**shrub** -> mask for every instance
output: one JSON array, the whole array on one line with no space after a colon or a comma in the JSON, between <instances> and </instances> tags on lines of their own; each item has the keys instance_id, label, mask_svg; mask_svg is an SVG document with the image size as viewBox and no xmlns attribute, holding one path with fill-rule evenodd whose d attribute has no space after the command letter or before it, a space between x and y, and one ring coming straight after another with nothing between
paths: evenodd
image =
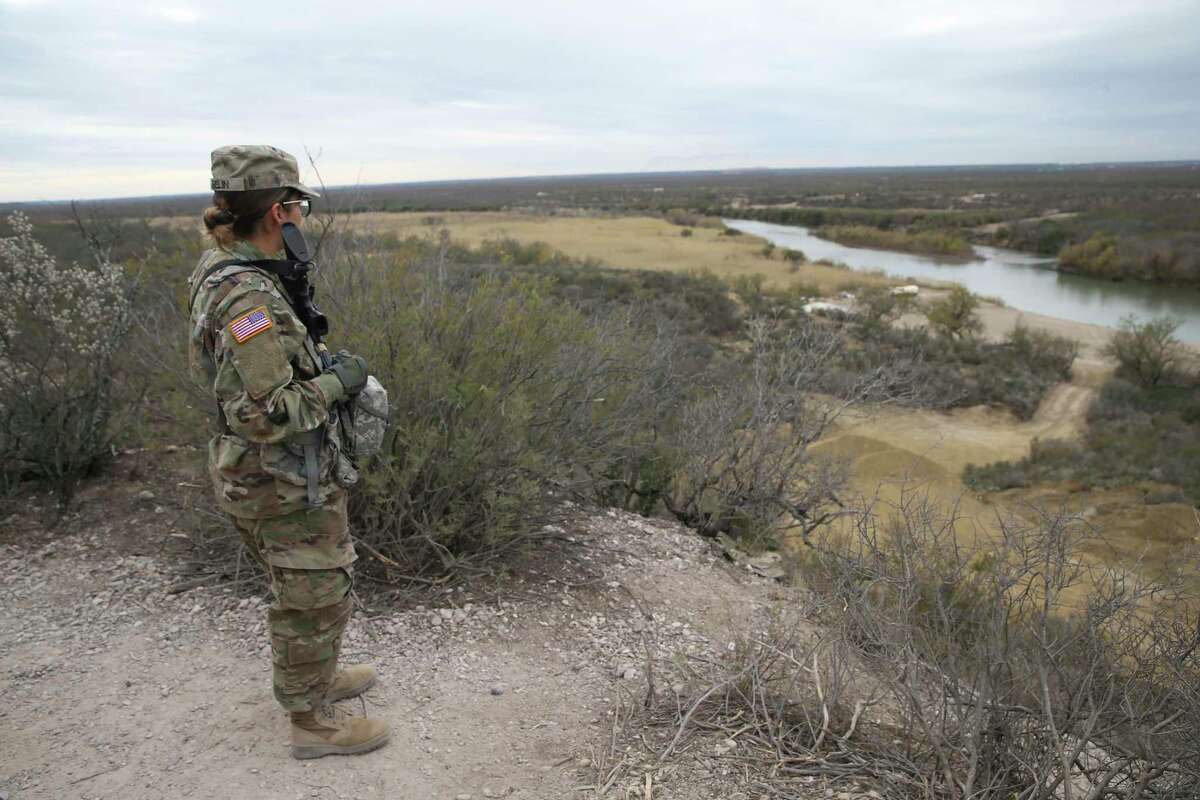
<instances>
[{"instance_id":1,"label":"shrub","mask_svg":"<svg viewBox=\"0 0 1200 800\"><path fill-rule=\"evenodd\" d=\"M737 276L732 282L732 288L734 293L745 306L751 316L760 314L765 310L766 300L763 290L765 278L762 274L756 274Z\"/></svg>"},{"instance_id":2,"label":"shrub","mask_svg":"<svg viewBox=\"0 0 1200 800\"><path fill-rule=\"evenodd\" d=\"M846 462L812 455L808 449L850 406L866 401L888 402L905 399L914 391L912 364L902 359L877 368L854 370L842 358L848 340L836 327L818 324L801 317L790 325L758 319L748 324L749 351L743 364L733 363L727 370L709 370L665 429L662 446L673 468L673 479L662 500L670 514L707 537L723 533L760 545L772 543L781 530L794 530L803 537L843 513L839 498L849 478Z\"/></svg>"},{"instance_id":3,"label":"shrub","mask_svg":"<svg viewBox=\"0 0 1200 800\"><path fill-rule=\"evenodd\" d=\"M1078 272L1098 277L1117 278L1123 276L1118 251L1118 242L1115 236L1101 232L1093 235L1081 244L1064 246L1059 255L1059 266L1063 271Z\"/></svg>"},{"instance_id":4,"label":"shrub","mask_svg":"<svg viewBox=\"0 0 1200 800\"><path fill-rule=\"evenodd\" d=\"M1008 407L1024 420L1032 417L1045 394L1053 385L1069 377L1077 347L1070 341L1019 326L1005 342L994 343L975 338L955 339L932 335L924 328L895 327L884 323L898 311L889 307L889 299L876 295L871 289L859 292L859 309L849 329L859 345L847 351L846 357L862 369L870 365L881 366L894 359L906 359L919 365L921 390L912 400L923 406L946 407L986 404Z\"/></svg>"},{"instance_id":5,"label":"shrub","mask_svg":"<svg viewBox=\"0 0 1200 800\"><path fill-rule=\"evenodd\" d=\"M865 330L874 331L881 327L889 326L908 310L912 300L911 296L895 295L888 287L865 287L857 291L856 298L856 311Z\"/></svg>"},{"instance_id":6,"label":"shrub","mask_svg":"<svg viewBox=\"0 0 1200 800\"><path fill-rule=\"evenodd\" d=\"M129 287L120 267L99 256L92 265L63 264L52 257L34 235L32 224L19 211L7 218L14 235L0 239L0 277L6 290L0 294L0 455L2 480L10 483L29 476L53 484L63 504L70 500L75 482L109 452L113 436L115 362L130 323Z\"/></svg>"},{"instance_id":7,"label":"shrub","mask_svg":"<svg viewBox=\"0 0 1200 800\"><path fill-rule=\"evenodd\" d=\"M954 234L937 231L922 231L910 232L884 229L861 225L823 225L815 231L817 236L848 245L966 257L974 256L974 250L966 240Z\"/></svg>"},{"instance_id":8,"label":"shrub","mask_svg":"<svg viewBox=\"0 0 1200 800\"><path fill-rule=\"evenodd\" d=\"M1200 786L1200 750L1193 732L1200 721L1200 666L1195 657L1194 614L1178 605L1184 594L1170 581L1150 581L1120 569L1092 566L1087 554L1100 537L1080 519L1063 512L1035 510L1031 521L1000 516L994 533L978 541L965 541L954 515L909 491L895 508L876 507L859 516L849 540L827 541L818 551L820 585L829 587L831 620L867 666L898 713L896 729L910 733L894 752L910 765L885 778L891 797L922 787L922 797L994 798L1023 797L1045 800L1060 796L1064 782L1080 797L1191 798Z\"/></svg>"},{"instance_id":9,"label":"shrub","mask_svg":"<svg viewBox=\"0 0 1200 800\"><path fill-rule=\"evenodd\" d=\"M1123 486L1151 479L1178 486L1192 502L1200 501L1200 415L1196 415L1196 387L1189 385L1146 388L1115 377L1102 387L1087 412L1088 427L1081 442L1035 440L1028 457L1019 460L966 468L963 482L975 490L990 491L1071 479L1092 486Z\"/></svg>"},{"instance_id":10,"label":"shrub","mask_svg":"<svg viewBox=\"0 0 1200 800\"><path fill-rule=\"evenodd\" d=\"M1072 366L1079 353L1079 343L1071 339L1054 335L1046 331L1029 328L1019 319L1005 339L1007 344L1016 358L1030 366L1033 370L1050 374L1060 380L1070 380Z\"/></svg>"},{"instance_id":11,"label":"shrub","mask_svg":"<svg viewBox=\"0 0 1200 800\"><path fill-rule=\"evenodd\" d=\"M1144 388L1119 378L1115 378L1106 382L1100 389L1096 399L1088 409L1088 423L1093 424L1106 421L1115 421L1127 418L1140 413L1150 413L1152 409L1151 394Z\"/></svg>"},{"instance_id":12,"label":"shrub","mask_svg":"<svg viewBox=\"0 0 1200 800\"><path fill-rule=\"evenodd\" d=\"M976 313L981 301L962 286L956 285L950 291L947 296L930 304L926 312L927 319L935 332L944 337L952 339L961 339L976 336L982 329L982 322Z\"/></svg>"},{"instance_id":13,"label":"shrub","mask_svg":"<svg viewBox=\"0 0 1200 800\"><path fill-rule=\"evenodd\" d=\"M690 681L654 709L653 719L677 728L665 755L680 747L702 752L695 739L737 731L737 760L748 785L767 796L794 796L798 783L825 782L827 795L842 787L873 796L919 800L1054 800L1062 797L1185 800L1200 792L1200 663L1195 656L1197 620L1178 585L1092 564L1097 533L1069 513L1034 510L1032 522L1002 516L993 533L972 541L956 514L904 486L895 505L877 502L856 512L836 531L829 531L794 560L795 574L807 585L731 645L724 659L697 659L686 665Z\"/></svg>"},{"instance_id":14,"label":"shrub","mask_svg":"<svg viewBox=\"0 0 1200 800\"><path fill-rule=\"evenodd\" d=\"M1123 373L1134 378L1145 387L1154 387L1169 377L1179 364L1183 355L1183 347L1174 335L1179 326L1179 322L1167 317L1160 317L1141 323L1133 315L1122 319L1119 330L1113 334L1104 351L1106 355L1117 361Z\"/></svg>"},{"instance_id":15,"label":"shrub","mask_svg":"<svg viewBox=\"0 0 1200 800\"><path fill-rule=\"evenodd\" d=\"M695 234L692 228L683 228L680 232L680 236L686 238L691 237Z\"/></svg>"},{"instance_id":16,"label":"shrub","mask_svg":"<svg viewBox=\"0 0 1200 800\"><path fill-rule=\"evenodd\" d=\"M549 520L565 496L606 497L615 482L640 471L652 447L658 410L676 389L672 371L676 349L672 332L630 312L588 316L554 297L548 277L480 272L429 259L427 253L410 259L363 256L342 250L323 262L322 273L341 310L339 339L364 356L393 395L392 420L383 457L364 474L363 489L353 511L357 537L411 574L449 569L461 560L478 559L529 540Z\"/></svg>"}]
</instances>

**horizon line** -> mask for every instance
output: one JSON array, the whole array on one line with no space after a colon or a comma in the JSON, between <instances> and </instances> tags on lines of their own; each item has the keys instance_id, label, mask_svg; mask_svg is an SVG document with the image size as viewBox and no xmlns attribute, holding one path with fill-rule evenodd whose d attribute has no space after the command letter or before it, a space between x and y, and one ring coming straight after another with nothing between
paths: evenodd
<instances>
[{"instance_id":1,"label":"horizon line","mask_svg":"<svg viewBox=\"0 0 1200 800\"><path fill-rule=\"evenodd\" d=\"M839 166L779 167L766 166L661 170L535 174L486 177L389 181L366 183L322 185L322 190L366 189L388 187L412 187L514 181L549 181L569 179L584 179L721 174L848 172L915 170L1025 169L1038 168L1159 167L1200 167L1200 158L1181 159L1133 160L1129 161L1113 160L1078 162L1024 162ZM144 201L201 197L210 193L208 191L138 195L83 197L59 200L20 200L0 201L0 208L11 210L17 207L68 205L75 202Z\"/></svg>"}]
</instances>

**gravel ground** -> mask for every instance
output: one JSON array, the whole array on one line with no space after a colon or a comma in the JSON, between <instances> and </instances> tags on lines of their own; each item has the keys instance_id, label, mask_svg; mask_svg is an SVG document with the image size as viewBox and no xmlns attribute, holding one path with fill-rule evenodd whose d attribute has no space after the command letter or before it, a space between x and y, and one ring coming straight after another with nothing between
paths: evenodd
<instances>
[{"instance_id":1,"label":"gravel ground","mask_svg":"<svg viewBox=\"0 0 1200 800\"><path fill-rule=\"evenodd\" d=\"M425 605L360 609L346 635L344 660L374 664L382 679L364 698L341 703L347 711L381 716L394 726L390 745L369 755L299 762L287 756L287 721L272 699L264 619L267 596L263 584L203 586L174 594L187 553L186 515L155 504L154 492L134 480L115 480L82 493L76 514L48 532L36 504L0 523L0 790L0 799L74 798L252 797L259 798L586 798L613 776L605 797L652 796L655 800L759 797L742 789L742 778L701 739L664 765L654 762L655 739L674 732L613 725L647 694L647 649L659 696L687 689L680 666L692 659L720 660L735 638L766 624L775 584L730 565L707 543L675 525L616 512L578 509L527 562L480 593L465 589L426 598ZM812 797L835 796L814 785Z\"/></svg>"}]
</instances>

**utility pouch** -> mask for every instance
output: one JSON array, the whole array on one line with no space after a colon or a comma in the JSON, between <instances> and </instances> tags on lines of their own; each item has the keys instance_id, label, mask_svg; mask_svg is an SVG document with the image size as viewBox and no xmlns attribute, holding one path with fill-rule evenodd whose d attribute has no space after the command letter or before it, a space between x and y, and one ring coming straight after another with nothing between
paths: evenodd
<instances>
[{"instance_id":1,"label":"utility pouch","mask_svg":"<svg viewBox=\"0 0 1200 800\"><path fill-rule=\"evenodd\" d=\"M360 465L379 452L382 447L389 414L389 401L387 391L374 376L368 376L365 386L354 398L353 412L351 416L352 426L348 439L352 448L351 457Z\"/></svg>"},{"instance_id":2,"label":"utility pouch","mask_svg":"<svg viewBox=\"0 0 1200 800\"><path fill-rule=\"evenodd\" d=\"M316 429L300 434L296 434L291 437L291 442L302 448L304 460L304 471L307 481L308 507L314 508L322 505L319 488L321 450L324 446L325 436L325 426L320 426Z\"/></svg>"}]
</instances>

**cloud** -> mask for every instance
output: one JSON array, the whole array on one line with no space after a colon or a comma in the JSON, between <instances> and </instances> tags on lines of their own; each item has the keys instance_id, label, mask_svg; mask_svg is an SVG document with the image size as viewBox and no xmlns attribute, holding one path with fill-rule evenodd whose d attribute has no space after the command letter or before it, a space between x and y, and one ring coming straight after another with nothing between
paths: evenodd
<instances>
[{"instance_id":1,"label":"cloud","mask_svg":"<svg viewBox=\"0 0 1200 800\"><path fill-rule=\"evenodd\" d=\"M202 13L194 8L175 6L159 6L146 8L146 13L177 24L188 25L198 23L203 17Z\"/></svg>"},{"instance_id":2,"label":"cloud","mask_svg":"<svg viewBox=\"0 0 1200 800\"><path fill-rule=\"evenodd\" d=\"M734 9L726 3L612 0L605 4L434 2L327 4L173 4L148 13L117 2L0 2L0 152L5 163L0 200L124 193L131 186L154 186L158 192L203 191L211 148L231 142L271 142L300 153L305 145L322 151L322 171L330 183L644 169L656 164L713 167L1105 160L1197 157L1194 133L1200 123L1200 38L1192 35L1200 4L1192 0L1146 0L1138 3L1011 0L1001 5L954 2L747 2ZM63 169L80 176L78 195L62 182Z\"/></svg>"}]
</instances>

